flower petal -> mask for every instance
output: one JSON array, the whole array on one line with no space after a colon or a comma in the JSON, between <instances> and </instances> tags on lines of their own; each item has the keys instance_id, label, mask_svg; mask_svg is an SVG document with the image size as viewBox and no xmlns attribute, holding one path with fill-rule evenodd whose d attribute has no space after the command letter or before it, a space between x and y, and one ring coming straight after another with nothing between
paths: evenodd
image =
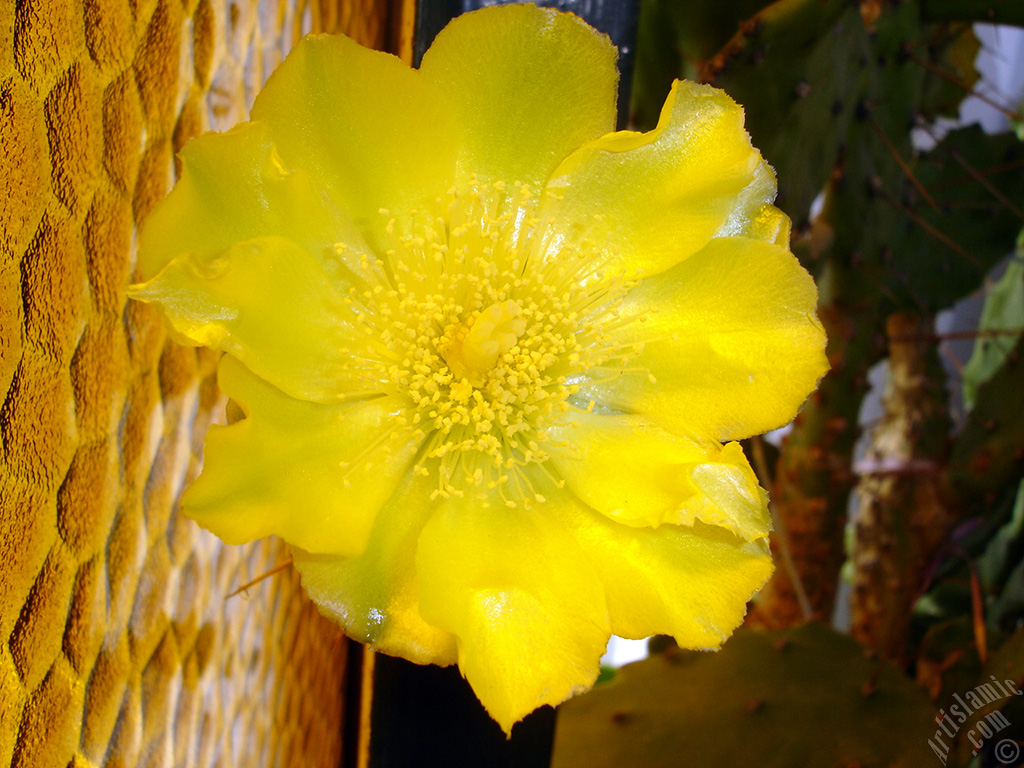
<instances>
[{"instance_id":1,"label":"flower petal","mask_svg":"<svg viewBox=\"0 0 1024 768\"><path fill-rule=\"evenodd\" d=\"M772 169L762 160L755 170L753 180L735 198L730 216L716 233L716 237L743 237L765 241L788 249L790 244L791 224L789 217L772 204L776 195L777 183Z\"/></svg>"},{"instance_id":2,"label":"flower petal","mask_svg":"<svg viewBox=\"0 0 1024 768\"><path fill-rule=\"evenodd\" d=\"M575 16L524 4L485 8L456 18L439 34L425 55L419 72L436 87L464 129L459 151L459 168L463 178L474 172L487 181L522 182L540 187L557 164L579 145L614 130L616 115L617 53L610 41Z\"/></svg>"},{"instance_id":3,"label":"flower petal","mask_svg":"<svg viewBox=\"0 0 1024 768\"><path fill-rule=\"evenodd\" d=\"M774 244L742 238L718 238L692 257L663 274L643 280L624 299L619 314L633 318L611 334L615 343L625 346L644 343L642 351L629 360L628 368L616 378L583 386L580 394L619 411L644 413L673 430L723 441L743 438L781 426L793 418L800 405L829 366L824 353L825 334L815 314L817 292L812 279L789 252Z\"/></svg>"},{"instance_id":4,"label":"flower petal","mask_svg":"<svg viewBox=\"0 0 1024 768\"><path fill-rule=\"evenodd\" d=\"M619 636L638 639L655 634L671 634L683 648L717 648L742 621L748 600L765 583L773 569L766 539L747 542L722 529L697 523L692 526L663 525L656 528L623 526L580 504L557 503L552 508L589 557L605 589L612 631Z\"/></svg>"},{"instance_id":5,"label":"flower petal","mask_svg":"<svg viewBox=\"0 0 1024 768\"><path fill-rule=\"evenodd\" d=\"M138 263L144 279L151 278L177 256L188 253L201 262L243 241L262 236L283 236L315 253L341 240L356 249L363 244L352 225L323 189L305 171L286 169L274 148L265 124L244 123L225 133L207 133L189 142L181 152L182 174L175 187L146 220L141 230Z\"/></svg>"},{"instance_id":6,"label":"flower petal","mask_svg":"<svg viewBox=\"0 0 1024 768\"><path fill-rule=\"evenodd\" d=\"M648 133L622 132L610 134L580 147L557 168L547 185L548 197L543 201L539 218L570 240L590 239L607 254L603 266L626 273L649 275L661 272L703 248L713 236L755 231L748 228L751 218L770 216L776 227L770 238L775 241L785 217L770 206L777 190L774 175L751 144L743 125L743 110L721 90L685 81L676 81L666 101L658 126ZM788 238L788 222L783 228Z\"/></svg>"},{"instance_id":7,"label":"flower petal","mask_svg":"<svg viewBox=\"0 0 1024 768\"><path fill-rule=\"evenodd\" d=\"M567 531L551 518L547 502L532 509L482 506L475 500L450 499L424 528L416 561L421 587L421 612L426 620L457 635L460 669L491 715L508 734L513 724L537 707L547 704L555 705L594 683L609 635L603 592L595 571Z\"/></svg>"},{"instance_id":8,"label":"flower petal","mask_svg":"<svg viewBox=\"0 0 1024 768\"><path fill-rule=\"evenodd\" d=\"M242 543L273 534L309 551L344 555L362 552L379 509L390 499L411 464L421 439L403 425L402 404L389 396L345 405L326 405L295 400L260 379L228 355L221 360L219 378L220 388L242 406L248 417L229 426L212 426L206 441L203 471L180 501L183 512L228 543Z\"/></svg>"},{"instance_id":9,"label":"flower petal","mask_svg":"<svg viewBox=\"0 0 1024 768\"><path fill-rule=\"evenodd\" d=\"M447 191L454 179L456 129L449 114L450 108L425 79L394 56L364 48L346 37L321 35L303 38L268 80L252 107L252 117L266 123L284 161L304 168L333 193L362 230L380 235L388 217L379 215L382 208L404 212Z\"/></svg>"},{"instance_id":10,"label":"flower petal","mask_svg":"<svg viewBox=\"0 0 1024 768\"><path fill-rule=\"evenodd\" d=\"M427 623L420 615L419 604L420 579L414 566L417 546L423 526L436 509L436 504L430 501L431 490L436 488L436 479L410 473L378 514L365 550L356 557L341 557L311 554L298 549L293 550L295 567L301 572L303 586L322 614L339 624L348 636L371 645L375 650L422 664L448 665L456 662L456 638L447 631Z\"/></svg>"},{"instance_id":11,"label":"flower petal","mask_svg":"<svg viewBox=\"0 0 1024 768\"><path fill-rule=\"evenodd\" d=\"M131 297L156 304L179 341L229 352L260 376L294 397L324 402L336 401L346 394L383 391L377 368L364 362L374 354L372 333L342 291L359 279L346 271L340 259L316 258L299 245L281 238L266 237L243 241L218 256L201 262L188 252L176 257L150 281L132 287Z\"/></svg>"},{"instance_id":12,"label":"flower petal","mask_svg":"<svg viewBox=\"0 0 1024 768\"><path fill-rule=\"evenodd\" d=\"M723 447L711 441L699 441L672 433L645 417L634 415L573 414L571 423L547 429L549 438L564 442L571 448L550 458L569 489L585 503L620 523L636 526L657 526L662 524L693 525L696 521L725 528L742 539L753 540L767 537L771 524L765 492L761 489L739 445L733 442Z\"/></svg>"}]
</instances>

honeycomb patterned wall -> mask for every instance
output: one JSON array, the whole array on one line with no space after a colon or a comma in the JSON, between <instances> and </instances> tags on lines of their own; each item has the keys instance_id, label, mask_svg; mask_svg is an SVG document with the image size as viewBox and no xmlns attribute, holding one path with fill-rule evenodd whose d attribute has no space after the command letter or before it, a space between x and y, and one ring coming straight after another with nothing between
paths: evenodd
<instances>
[{"instance_id":1,"label":"honeycomb patterned wall","mask_svg":"<svg viewBox=\"0 0 1024 768\"><path fill-rule=\"evenodd\" d=\"M215 361L208 353L172 345L149 307L125 303L138 224L174 181L174 154L189 138L206 129L223 129L244 118L260 83L304 31L343 31L376 48L384 43L385 0L0 0L0 570L0 767L171 766L246 768L250 766L337 766L340 756L345 643L305 600L290 569L229 600L229 591L281 562L288 555L276 540L228 548L175 513L175 498L194 472L206 425L222 413L224 403L212 376Z\"/></svg>"}]
</instances>

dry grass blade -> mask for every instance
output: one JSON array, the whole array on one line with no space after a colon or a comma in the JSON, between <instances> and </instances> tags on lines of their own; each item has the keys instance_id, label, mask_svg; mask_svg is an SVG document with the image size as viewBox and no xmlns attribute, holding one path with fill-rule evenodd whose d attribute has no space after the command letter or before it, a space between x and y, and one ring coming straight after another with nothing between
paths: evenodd
<instances>
[{"instance_id":1,"label":"dry grass blade","mask_svg":"<svg viewBox=\"0 0 1024 768\"><path fill-rule=\"evenodd\" d=\"M768 504L774 530L784 568L790 580L804 619L809 621L813 616L813 610L797 569L793 560L786 529L784 524L773 502L769 500ZM751 441L755 471L762 486L766 488L770 486L770 477L761 436L755 436Z\"/></svg>"},{"instance_id":2,"label":"dry grass blade","mask_svg":"<svg viewBox=\"0 0 1024 768\"><path fill-rule=\"evenodd\" d=\"M256 578L242 585L227 595L225 600L235 596L266 579L281 572L290 567L293 563L293 557L288 559L267 571Z\"/></svg>"}]
</instances>

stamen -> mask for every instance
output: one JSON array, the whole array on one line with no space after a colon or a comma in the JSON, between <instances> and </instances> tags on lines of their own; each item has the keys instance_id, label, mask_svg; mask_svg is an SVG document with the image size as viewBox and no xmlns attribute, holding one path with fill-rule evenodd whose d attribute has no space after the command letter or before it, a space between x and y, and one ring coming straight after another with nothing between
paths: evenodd
<instances>
[{"instance_id":1,"label":"stamen","mask_svg":"<svg viewBox=\"0 0 1024 768\"><path fill-rule=\"evenodd\" d=\"M581 408L569 402L582 382L593 382L595 373L613 378L633 369L627 363L641 345L615 343L611 330L638 319L619 314L622 297L634 284L614 275L595 276L594 267L605 255L593 242L567 245L562 235L543 226L536 216L540 202L527 185L485 184L474 178L467 188L450 190L436 205L398 218L381 209L387 243L381 261L337 249L339 258L362 260L367 271L362 284L346 297L366 337L359 364L367 366L367 379L384 382L388 392L408 399L409 413L404 430L422 430L424 441L414 472L436 477L435 498L463 497L467 489L485 504L489 496L512 508L545 501L531 480L532 466L559 488L564 484L545 465L551 453L566 451L565 442L548 439L547 429ZM388 445L378 442L348 468L349 472Z\"/></svg>"}]
</instances>

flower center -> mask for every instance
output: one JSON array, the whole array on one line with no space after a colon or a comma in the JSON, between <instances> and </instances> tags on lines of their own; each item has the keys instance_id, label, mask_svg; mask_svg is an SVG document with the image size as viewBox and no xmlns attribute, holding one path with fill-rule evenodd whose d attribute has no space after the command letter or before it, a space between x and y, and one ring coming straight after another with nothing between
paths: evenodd
<instances>
[{"instance_id":1,"label":"flower center","mask_svg":"<svg viewBox=\"0 0 1024 768\"><path fill-rule=\"evenodd\" d=\"M507 300L499 303L493 303L481 312L468 324L458 328L444 358L456 379L468 379L474 387L482 386L489 370L493 368L499 356L511 350L527 327L521 306L512 300Z\"/></svg>"},{"instance_id":2,"label":"flower center","mask_svg":"<svg viewBox=\"0 0 1024 768\"><path fill-rule=\"evenodd\" d=\"M598 275L595 264L600 255L595 246L555 244L533 216L538 208L528 189L519 185L511 196L500 182L452 191L434 212L414 212L400 221L388 217L382 258L356 255L364 290L351 289L346 300L365 333L366 345L357 356L365 369L368 394L378 388L409 401L397 433L417 432L424 441L414 468L418 474L437 476L436 496L460 496L474 492L485 506L495 493L510 507L541 500L524 468L534 465L541 473L552 450L565 450L548 439L546 429L581 407L572 402L581 379L618 377L633 351L612 344L607 330L621 322L615 311L629 284L618 278Z\"/></svg>"}]
</instances>

